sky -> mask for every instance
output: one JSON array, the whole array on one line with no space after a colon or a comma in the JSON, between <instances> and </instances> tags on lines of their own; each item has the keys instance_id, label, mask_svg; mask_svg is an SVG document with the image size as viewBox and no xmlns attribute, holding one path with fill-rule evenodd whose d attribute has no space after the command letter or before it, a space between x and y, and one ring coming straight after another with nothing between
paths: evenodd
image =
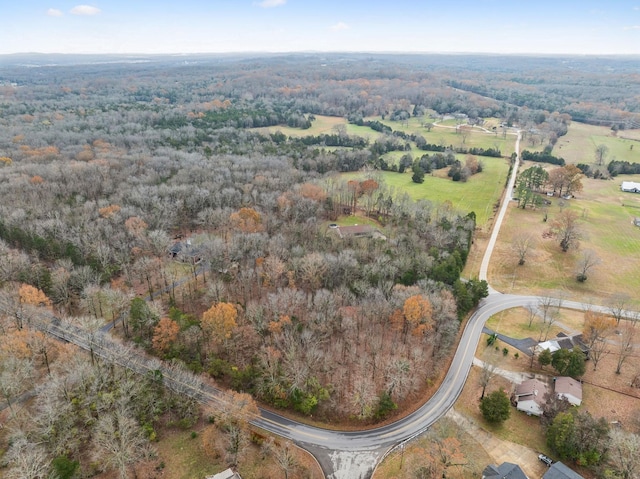
<instances>
[{"instance_id":1,"label":"sky","mask_svg":"<svg viewBox=\"0 0 640 479\"><path fill-rule=\"evenodd\" d=\"M173 53L273 52L321 51L348 52L436 52L576 54L640 54L640 0L437 0L98 0L83 4L75 0L1 0L0 54L31 52L50 53Z\"/></svg>"}]
</instances>

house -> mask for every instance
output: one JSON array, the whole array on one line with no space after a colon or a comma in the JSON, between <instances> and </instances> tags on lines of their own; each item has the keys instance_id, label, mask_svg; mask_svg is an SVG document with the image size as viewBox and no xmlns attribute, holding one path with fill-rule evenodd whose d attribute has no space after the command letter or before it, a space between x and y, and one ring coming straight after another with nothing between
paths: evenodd
<instances>
[{"instance_id":1,"label":"house","mask_svg":"<svg viewBox=\"0 0 640 479\"><path fill-rule=\"evenodd\" d=\"M183 242L181 241L176 242L167 250L170 257L186 263L197 264L202 260L202 251L201 247L193 246L190 239Z\"/></svg>"},{"instance_id":2,"label":"house","mask_svg":"<svg viewBox=\"0 0 640 479\"><path fill-rule=\"evenodd\" d=\"M640 183L626 181L621 183L621 190L624 192L640 193Z\"/></svg>"},{"instance_id":3,"label":"house","mask_svg":"<svg viewBox=\"0 0 640 479\"><path fill-rule=\"evenodd\" d=\"M355 237L357 238L362 237L371 238L382 239L386 240L386 237L375 228L370 225L358 225L358 224L351 226L338 226L332 223L329 227L338 234L340 238Z\"/></svg>"},{"instance_id":4,"label":"house","mask_svg":"<svg viewBox=\"0 0 640 479\"><path fill-rule=\"evenodd\" d=\"M554 392L559 398L563 398L569 401L573 406L580 406L582 401L582 384L574 379L569 377L556 377L554 380Z\"/></svg>"},{"instance_id":5,"label":"house","mask_svg":"<svg viewBox=\"0 0 640 479\"><path fill-rule=\"evenodd\" d=\"M505 462L499 466L490 465L485 468L482 473L482 479L528 479L528 477L518 465L509 462Z\"/></svg>"},{"instance_id":6,"label":"house","mask_svg":"<svg viewBox=\"0 0 640 479\"><path fill-rule=\"evenodd\" d=\"M571 350L577 347L584 353L587 358L589 353L588 347L583 343L581 334L570 335L560 332L554 339L539 343L536 347L536 352L540 352L547 349L552 353L560 349L566 349Z\"/></svg>"},{"instance_id":7,"label":"house","mask_svg":"<svg viewBox=\"0 0 640 479\"><path fill-rule=\"evenodd\" d=\"M520 384L516 389L514 394L516 403L516 409L525 412L530 415L541 416L545 402L545 396L548 391L547 385L543 382L537 379L529 379Z\"/></svg>"},{"instance_id":8,"label":"house","mask_svg":"<svg viewBox=\"0 0 640 479\"><path fill-rule=\"evenodd\" d=\"M242 479L240 475L229 468L229 469L226 470L208 477L205 479Z\"/></svg>"},{"instance_id":9,"label":"house","mask_svg":"<svg viewBox=\"0 0 640 479\"><path fill-rule=\"evenodd\" d=\"M547 471L542 477L542 479L584 479L584 477L569 468L561 462L557 462L552 464L550 468Z\"/></svg>"}]
</instances>

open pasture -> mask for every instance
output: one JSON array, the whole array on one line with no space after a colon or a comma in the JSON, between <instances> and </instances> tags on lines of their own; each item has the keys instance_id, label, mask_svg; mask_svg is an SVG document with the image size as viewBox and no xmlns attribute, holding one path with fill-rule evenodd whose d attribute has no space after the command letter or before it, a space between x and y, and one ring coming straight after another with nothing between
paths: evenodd
<instances>
[{"instance_id":1,"label":"open pasture","mask_svg":"<svg viewBox=\"0 0 640 479\"><path fill-rule=\"evenodd\" d=\"M604 162L604 168L613 159L635 163L640 163L640 132L633 130L618 132L617 136L613 135L610 127L597 126L574 122L570 126L567 134L559 139L553 150L553 154L563 158L569 163L577 164L582 163L593 165L596 159L595 154L596 148L602 144L608 147L608 152Z\"/></svg>"},{"instance_id":2,"label":"open pasture","mask_svg":"<svg viewBox=\"0 0 640 479\"><path fill-rule=\"evenodd\" d=\"M544 222L544 210L523 210L516 207L516 202L510 207L496 246L489 273L490 282L498 291L520 293L546 293L566 291L573 297L581 300L604 303L609 296L616 293L626 293L635 299L640 288L640 227L634 226L633 219L640 216L640 195L620 192L620 181L640 181L640 175L619 177L611 181L583 179L584 189L578 198L566 201L553 198L548 210L548 221ZM551 224L561 210L561 205L576 212L579 217L579 226L582 233L579 249L572 249L565 253L561 251L558 241L550 235ZM576 264L583 250L594 250L601 262L589 272L587 282L581 283L576 280ZM520 233L526 233L535 238L536 244L527 257L525 265L517 266L517 257L512 248L513 238Z\"/></svg>"},{"instance_id":3,"label":"open pasture","mask_svg":"<svg viewBox=\"0 0 640 479\"><path fill-rule=\"evenodd\" d=\"M255 128L252 130L267 134L272 134L278 132L280 132L287 136L298 137L325 134L331 134L335 133L335 128L339 125L347 125L347 120L342 117L325 116L321 115L315 115L316 119L312 122L312 126L307 129L302 129L280 125L268 127Z\"/></svg>"},{"instance_id":4,"label":"open pasture","mask_svg":"<svg viewBox=\"0 0 640 479\"><path fill-rule=\"evenodd\" d=\"M465 183L452 181L448 178L426 175L422 184L415 183L411 180L412 175L411 171L402 174L391 172L375 172L384 183L399 193L405 192L414 200L425 199L438 204L447 201L451 203L454 208L465 214L471 211L476 212L477 224L481 227L486 225L493 212L493 207L500 199L505 182L509 167L506 160L497 158L482 158L484 169L482 173L473 176ZM366 173L357 172L341 174L345 180L365 178Z\"/></svg>"},{"instance_id":5,"label":"open pasture","mask_svg":"<svg viewBox=\"0 0 640 479\"><path fill-rule=\"evenodd\" d=\"M516 136L512 134L503 135L502 132L490 133L479 127L469 127L468 134L465 139L456 129L459 120L445 120L432 127L430 131L422 125L425 123L433 123L438 120L430 118L411 118L405 123L398 121L381 120L381 117L373 117L368 120L377 120L390 127L395 131L400 131L410 134L418 134L424 137L428 143L447 146L470 148L475 147L488 149L497 147L502 152L503 156L509 156L514 152Z\"/></svg>"}]
</instances>

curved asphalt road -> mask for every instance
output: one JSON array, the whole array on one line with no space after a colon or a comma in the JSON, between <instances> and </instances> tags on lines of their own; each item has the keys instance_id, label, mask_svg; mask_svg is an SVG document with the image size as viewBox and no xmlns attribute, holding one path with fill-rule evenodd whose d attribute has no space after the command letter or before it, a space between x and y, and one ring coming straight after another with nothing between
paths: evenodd
<instances>
[{"instance_id":1,"label":"curved asphalt road","mask_svg":"<svg viewBox=\"0 0 640 479\"><path fill-rule=\"evenodd\" d=\"M468 376L484 324L493 315L503 310L528 304L537 304L537 297L503 295L490 288L490 296L481 301L476 311L467 322L451 365L441 385L432 398L417 410L405 417L391 424L370 430L343 432L313 427L301 424L265 410L261 410L261 417L252 422L256 425L273 433L289 439L313 453L320 463L328 478L369 478L381 456L392 448L422 433L446 413L453 405L460 394ZM512 170L496 222L482 262L479 277L486 280L488 266L493 249L514 188L518 168L521 133L518 129L515 150L518 154Z\"/></svg>"},{"instance_id":2,"label":"curved asphalt road","mask_svg":"<svg viewBox=\"0 0 640 479\"><path fill-rule=\"evenodd\" d=\"M311 452L316 458L329 479L368 479L382 456L395 446L401 444L425 431L451 408L460 394L467 379L484 324L492 316L504 310L520 306L538 305L539 297L501 294L490 288L490 295L481 301L476 311L466 324L457 349L449 369L440 387L432 397L416 411L391 424L368 430L343 432L305 425L263 409L260 416L251 422L258 427L292 441ZM517 172L519 157L513 168L504 197L481 267L479 277L486 280L488 266L501 224L511 198ZM563 300L562 307L582 310L588 307L607 311L603 308ZM638 315L630 311L625 313L626 317L637 319ZM521 135L519 131L516 147L518 153Z\"/></svg>"}]
</instances>

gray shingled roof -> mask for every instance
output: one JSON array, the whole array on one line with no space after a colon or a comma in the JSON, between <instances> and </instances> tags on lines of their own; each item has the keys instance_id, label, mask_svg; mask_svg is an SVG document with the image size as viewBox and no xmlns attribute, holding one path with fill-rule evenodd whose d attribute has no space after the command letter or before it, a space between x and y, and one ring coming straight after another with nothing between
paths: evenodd
<instances>
[{"instance_id":1,"label":"gray shingled roof","mask_svg":"<svg viewBox=\"0 0 640 479\"><path fill-rule=\"evenodd\" d=\"M544 475L542 479L584 479L584 477L574 471L565 465L561 462L557 462L552 464L552 465L549 469Z\"/></svg>"},{"instance_id":2,"label":"gray shingled roof","mask_svg":"<svg viewBox=\"0 0 640 479\"><path fill-rule=\"evenodd\" d=\"M517 465L509 462L505 462L499 466L491 465L487 466L483 471L483 477L489 479L494 479L492 478L501 479L529 479L521 468Z\"/></svg>"}]
</instances>

